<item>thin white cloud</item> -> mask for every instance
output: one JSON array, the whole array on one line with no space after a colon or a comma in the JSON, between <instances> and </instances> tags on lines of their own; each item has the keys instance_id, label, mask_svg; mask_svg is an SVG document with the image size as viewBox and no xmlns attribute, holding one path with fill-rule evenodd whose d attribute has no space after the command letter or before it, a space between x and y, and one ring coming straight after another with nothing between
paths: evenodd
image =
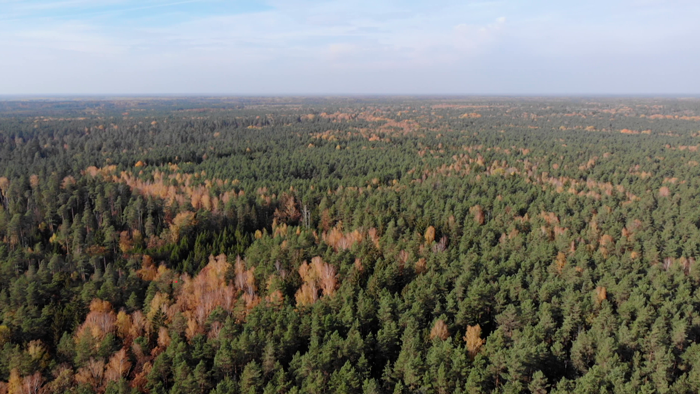
<instances>
[{"instance_id":1,"label":"thin white cloud","mask_svg":"<svg viewBox=\"0 0 700 394\"><path fill-rule=\"evenodd\" d=\"M477 26L466 24L460 24L454 27L454 35L455 45L458 49L470 51L474 51L497 40L506 23L506 17L498 17L495 22L484 26Z\"/></svg>"},{"instance_id":2,"label":"thin white cloud","mask_svg":"<svg viewBox=\"0 0 700 394\"><path fill-rule=\"evenodd\" d=\"M260 93L486 93L551 92L558 89L573 92L596 88L602 93L633 91L638 88L631 76L650 76L643 86L647 90L700 89L700 82L684 67L675 67L673 76L661 79L651 63L669 68L674 60L697 66L700 28L696 27L700 13L696 5L678 0L670 6L651 0L625 0L611 5L600 0L575 5L546 1L525 4L512 0L473 2L447 0L439 3L365 0L356 1L274 0L267 3L272 8L243 14L233 11L216 15L189 15L177 7L206 0L155 1L111 0L107 3L78 0L28 3L0 0L0 73L16 77L0 79L0 93ZM636 65L635 71L625 73L626 59L645 59L649 65ZM138 20L124 20L112 16L127 12L139 14ZM660 15L656 25L646 23L653 11ZM15 15L19 20L4 20ZM617 59L606 63L601 59Z\"/></svg>"}]
</instances>

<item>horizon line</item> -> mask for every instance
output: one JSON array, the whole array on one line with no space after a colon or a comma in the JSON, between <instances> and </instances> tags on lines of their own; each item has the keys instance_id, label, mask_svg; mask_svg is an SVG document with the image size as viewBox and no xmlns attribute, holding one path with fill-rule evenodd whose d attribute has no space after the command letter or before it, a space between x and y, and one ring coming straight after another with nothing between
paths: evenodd
<instances>
[{"instance_id":1,"label":"horizon line","mask_svg":"<svg viewBox=\"0 0 700 394\"><path fill-rule=\"evenodd\" d=\"M14 99L33 100L62 99L83 99L112 100L142 98L166 99L181 98L307 98L397 98L401 97L408 98L499 98L583 98L587 97L622 98L700 98L700 93L285 93L271 94L249 93L159 93L127 94L76 94L69 93L65 94L0 94L0 100L6 101Z\"/></svg>"}]
</instances>

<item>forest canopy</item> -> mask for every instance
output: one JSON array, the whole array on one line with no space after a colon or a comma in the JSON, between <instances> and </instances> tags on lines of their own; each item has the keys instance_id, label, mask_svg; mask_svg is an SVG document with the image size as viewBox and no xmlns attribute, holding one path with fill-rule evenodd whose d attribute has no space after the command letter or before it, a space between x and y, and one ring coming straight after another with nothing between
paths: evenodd
<instances>
[{"instance_id":1,"label":"forest canopy","mask_svg":"<svg viewBox=\"0 0 700 394\"><path fill-rule=\"evenodd\" d=\"M277 98L214 98L151 98L0 101L0 393L412 393L547 392L694 393L700 391L700 266L700 99L431 97Z\"/></svg>"}]
</instances>

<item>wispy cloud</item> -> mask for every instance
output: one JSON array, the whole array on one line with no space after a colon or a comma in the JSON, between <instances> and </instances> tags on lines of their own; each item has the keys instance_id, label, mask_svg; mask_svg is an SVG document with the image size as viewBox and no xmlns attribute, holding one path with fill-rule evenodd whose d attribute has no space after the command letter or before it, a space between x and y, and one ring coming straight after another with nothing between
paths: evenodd
<instances>
[{"instance_id":1,"label":"wispy cloud","mask_svg":"<svg viewBox=\"0 0 700 394\"><path fill-rule=\"evenodd\" d=\"M515 0L481 1L360 0L351 2L336 0L282 0L254 1L194 0L88 0L38 1L0 0L0 73L15 77L0 79L0 93L188 93L205 92L230 93L479 93L568 92L633 93L642 88L652 91L669 92L680 89L700 91L700 83L689 70L698 65L700 4L689 0L629 0L576 3L539 0L525 3ZM673 66L674 76L662 79L657 69L682 61L689 66ZM648 65L634 64L635 72L625 72L632 59L645 59ZM634 81L632 76L649 79L643 84Z\"/></svg>"}]
</instances>

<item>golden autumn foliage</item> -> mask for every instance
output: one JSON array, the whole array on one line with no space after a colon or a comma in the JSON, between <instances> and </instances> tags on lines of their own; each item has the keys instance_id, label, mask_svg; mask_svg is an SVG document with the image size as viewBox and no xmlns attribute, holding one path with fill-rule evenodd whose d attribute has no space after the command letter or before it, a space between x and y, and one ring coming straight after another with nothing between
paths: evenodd
<instances>
[{"instance_id":1,"label":"golden autumn foliage","mask_svg":"<svg viewBox=\"0 0 700 394\"><path fill-rule=\"evenodd\" d=\"M340 221L336 226L328 232L323 232L322 237L323 241L337 251L350 249L356 244L362 242L364 236L363 232L357 229L349 233L344 233L342 229L343 224ZM378 239L373 239L374 243L378 244Z\"/></svg>"},{"instance_id":2,"label":"golden autumn foliage","mask_svg":"<svg viewBox=\"0 0 700 394\"><path fill-rule=\"evenodd\" d=\"M131 237L130 236L128 231L124 231L120 232L119 246L120 250L124 253L127 253L131 251L133 247L133 241Z\"/></svg>"},{"instance_id":3,"label":"golden autumn foliage","mask_svg":"<svg viewBox=\"0 0 700 394\"><path fill-rule=\"evenodd\" d=\"M171 341L171 340L170 336L166 327L162 326L160 328L159 326L158 337L157 342L158 346L164 349L168 347Z\"/></svg>"},{"instance_id":4,"label":"golden autumn foliage","mask_svg":"<svg viewBox=\"0 0 700 394\"><path fill-rule=\"evenodd\" d=\"M78 370L75 377L77 383L89 385L95 391L102 387L105 369L105 363L100 359L93 359L95 358L89 360L86 365Z\"/></svg>"},{"instance_id":5,"label":"golden autumn foliage","mask_svg":"<svg viewBox=\"0 0 700 394\"><path fill-rule=\"evenodd\" d=\"M22 391L23 387L22 386L22 380L20 376L19 371L14 367L10 372L10 376L7 389L8 394L23 394Z\"/></svg>"},{"instance_id":6,"label":"golden autumn foliage","mask_svg":"<svg viewBox=\"0 0 700 394\"><path fill-rule=\"evenodd\" d=\"M80 326L76 332L76 339L82 337L85 333L89 333L94 338L98 340L102 340L106 334L115 330L116 315L112 308L112 306L109 302L98 299L94 299L90 305L90 311L86 317L84 323Z\"/></svg>"},{"instance_id":7,"label":"golden autumn foliage","mask_svg":"<svg viewBox=\"0 0 700 394\"><path fill-rule=\"evenodd\" d=\"M595 291L596 293L596 299L597 303L601 303L603 300L607 299L607 290L606 288L602 286L598 286Z\"/></svg>"},{"instance_id":8,"label":"golden autumn foliage","mask_svg":"<svg viewBox=\"0 0 700 394\"><path fill-rule=\"evenodd\" d=\"M195 212L185 211L177 214L173 220L169 228L171 238L171 242L175 243L179 241L181 232L195 225L196 223L195 216Z\"/></svg>"},{"instance_id":9,"label":"golden autumn foliage","mask_svg":"<svg viewBox=\"0 0 700 394\"><path fill-rule=\"evenodd\" d=\"M479 225L483 225L485 220L485 216L482 208L478 205L471 207L469 211L473 215L474 219L475 222Z\"/></svg>"},{"instance_id":10,"label":"golden autumn foliage","mask_svg":"<svg viewBox=\"0 0 700 394\"><path fill-rule=\"evenodd\" d=\"M424 236L425 239L427 244L432 244L435 238L435 229L433 226L429 226L426 230Z\"/></svg>"},{"instance_id":11,"label":"golden autumn foliage","mask_svg":"<svg viewBox=\"0 0 700 394\"><path fill-rule=\"evenodd\" d=\"M232 181L220 179L204 179L204 184L194 184L200 183L200 179L206 176L206 172L184 174L176 164L169 164L167 170L174 173L168 174L156 168L149 179L141 179L142 171L135 175L126 171L116 174L116 166L109 166L101 168L89 167L85 170L86 174L93 176L101 175L104 180L126 184L134 191L142 195L160 198L165 201L167 207L176 204L181 206L188 202L196 209L202 209L214 212L219 212L223 205L232 199L245 195L243 190L238 191L231 189L212 194L212 189L215 185L220 188L238 186L238 180Z\"/></svg>"},{"instance_id":12,"label":"golden autumn foliage","mask_svg":"<svg viewBox=\"0 0 700 394\"><path fill-rule=\"evenodd\" d=\"M104 374L105 382L117 381L130 372L131 363L128 359L125 348L122 349L113 354L105 368Z\"/></svg>"},{"instance_id":13,"label":"golden autumn foliage","mask_svg":"<svg viewBox=\"0 0 700 394\"><path fill-rule=\"evenodd\" d=\"M288 233L288 225L285 223L278 224L277 219L275 218L272 225L273 231L273 236L274 238L279 237L286 237Z\"/></svg>"},{"instance_id":14,"label":"golden autumn foliage","mask_svg":"<svg viewBox=\"0 0 700 394\"><path fill-rule=\"evenodd\" d=\"M10 183L8 178L6 177L0 177L0 193L5 194L8 188Z\"/></svg>"},{"instance_id":15,"label":"golden autumn foliage","mask_svg":"<svg viewBox=\"0 0 700 394\"><path fill-rule=\"evenodd\" d=\"M4 325L0 325L0 347L11 340L11 331L7 326L3 324Z\"/></svg>"},{"instance_id":16,"label":"golden autumn foliage","mask_svg":"<svg viewBox=\"0 0 700 394\"><path fill-rule=\"evenodd\" d=\"M37 174L32 174L29 179L30 185L33 188L37 188L35 187L39 186L40 180Z\"/></svg>"},{"instance_id":17,"label":"golden autumn foliage","mask_svg":"<svg viewBox=\"0 0 700 394\"><path fill-rule=\"evenodd\" d=\"M226 261L226 256L222 254L216 257L210 255L209 262L196 277L190 278L187 274L181 277L182 284L177 290L175 303L166 308L169 317L180 311L187 319L187 337L192 337L203 330L207 319L213 310L219 307L229 312L233 311L236 303L239 299L239 293L247 312L260 302L255 283L254 268L246 269L245 262L238 257L234 267ZM229 284L226 280L226 273L232 267L235 271L234 284Z\"/></svg>"},{"instance_id":18,"label":"golden autumn foliage","mask_svg":"<svg viewBox=\"0 0 700 394\"><path fill-rule=\"evenodd\" d=\"M168 295L160 292L157 292L151 300L148 306L148 311L146 317L148 322L152 322L156 315L160 312L167 314L169 305L170 305L170 300Z\"/></svg>"},{"instance_id":19,"label":"golden autumn foliage","mask_svg":"<svg viewBox=\"0 0 700 394\"><path fill-rule=\"evenodd\" d=\"M143 280L147 281L151 281L155 279L158 273L154 263L152 257L145 254L142 258L142 268L136 272L139 277Z\"/></svg>"},{"instance_id":20,"label":"golden autumn foliage","mask_svg":"<svg viewBox=\"0 0 700 394\"><path fill-rule=\"evenodd\" d=\"M598 241L599 245L599 250L606 259L609 255L611 249L614 248L615 244L613 237L607 234L603 234Z\"/></svg>"},{"instance_id":21,"label":"golden autumn foliage","mask_svg":"<svg viewBox=\"0 0 700 394\"><path fill-rule=\"evenodd\" d=\"M30 357L33 363L39 367L44 368L48 365L50 361L50 357L49 352L47 348L41 340L33 340L28 343L27 348L27 353Z\"/></svg>"},{"instance_id":22,"label":"golden autumn foliage","mask_svg":"<svg viewBox=\"0 0 700 394\"><path fill-rule=\"evenodd\" d=\"M466 343L467 349L469 356L473 359L479 352L485 340L481 338L481 328L479 324L473 326L467 326L466 333L463 339Z\"/></svg>"},{"instance_id":23,"label":"golden autumn foliage","mask_svg":"<svg viewBox=\"0 0 700 394\"><path fill-rule=\"evenodd\" d=\"M131 316L124 311L120 311L117 315L115 324L116 326L116 331L119 338L126 340L126 338L131 338L133 341L132 333L133 321Z\"/></svg>"},{"instance_id":24,"label":"golden autumn foliage","mask_svg":"<svg viewBox=\"0 0 700 394\"><path fill-rule=\"evenodd\" d=\"M421 258L416 262L415 267L415 269L416 273L420 274L425 272L427 269L427 262L425 258Z\"/></svg>"},{"instance_id":25,"label":"golden autumn foliage","mask_svg":"<svg viewBox=\"0 0 700 394\"><path fill-rule=\"evenodd\" d=\"M298 271L303 281L301 288L297 292L295 296L298 305L312 305L318 298L318 291L321 290L324 296L332 296L335 292L337 286L336 267L324 262L321 257L318 256L313 258L310 265L304 260Z\"/></svg>"},{"instance_id":26,"label":"golden autumn foliage","mask_svg":"<svg viewBox=\"0 0 700 394\"><path fill-rule=\"evenodd\" d=\"M233 266L227 262L225 254L217 257L210 256L209 264L193 279L183 275L174 295L158 292L151 298L144 313L137 311L131 314L121 310L117 315L109 302L97 299L93 300L85 321L76 332L77 338L88 333L99 341L108 333L113 332L123 340L124 348L105 359L92 359L73 375L66 375L67 382L74 378L76 383L88 385L98 392L103 392L109 382L128 376L133 376L135 385L145 377L144 373L155 356L166 349L170 343L170 335L166 327L150 326L158 314L162 314L168 325L175 314L182 313L186 320L186 336L191 339L197 334L204 333L215 339L221 329L220 323L208 324L206 319L217 306L232 312L239 305L245 305L248 310L259 303L254 273L255 267L248 268L242 259L238 258ZM307 265L306 284L316 289L316 295L331 296L337 287L336 268L322 261L321 257L316 257ZM144 280L169 282L174 274L163 265L156 269L152 257L142 255L142 268L136 273ZM157 347L150 352L139 350L140 346L133 342L134 338L148 334L155 329L157 333ZM46 352L44 347L39 341L30 343L27 351L33 359L41 359ZM283 295L278 289L269 293L268 302L283 304ZM35 382L39 375L20 378L24 387L31 382ZM227 283L226 274L229 270L235 273L233 281ZM132 359L127 355L128 349L132 349ZM136 367L132 374L132 362Z\"/></svg>"},{"instance_id":27,"label":"golden autumn foliage","mask_svg":"<svg viewBox=\"0 0 700 394\"><path fill-rule=\"evenodd\" d=\"M281 307L284 301L284 296L280 290L276 290L272 292L267 296L266 297L266 301L274 306Z\"/></svg>"},{"instance_id":28,"label":"golden autumn foliage","mask_svg":"<svg viewBox=\"0 0 700 394\"><path fill-rule=\"evenodd\" d=\"M567 260L566 256L563 252L559 252L555 261L555 268L557 273L560 274L562 273L565 266L566 266Z\"/></svg>"},{"instance_id":29,"label":"golden autumn foliage","mask_svg":"<svg viewBox=\"0 0 700 394\"><path fill-rule=\"evenodd\" d=\"M76 183L76 181L74 177L72 176L67 176L62 180L61 187L63 189L67 189L73 185L77 184Z\"/></svg>"}]
</instances>

